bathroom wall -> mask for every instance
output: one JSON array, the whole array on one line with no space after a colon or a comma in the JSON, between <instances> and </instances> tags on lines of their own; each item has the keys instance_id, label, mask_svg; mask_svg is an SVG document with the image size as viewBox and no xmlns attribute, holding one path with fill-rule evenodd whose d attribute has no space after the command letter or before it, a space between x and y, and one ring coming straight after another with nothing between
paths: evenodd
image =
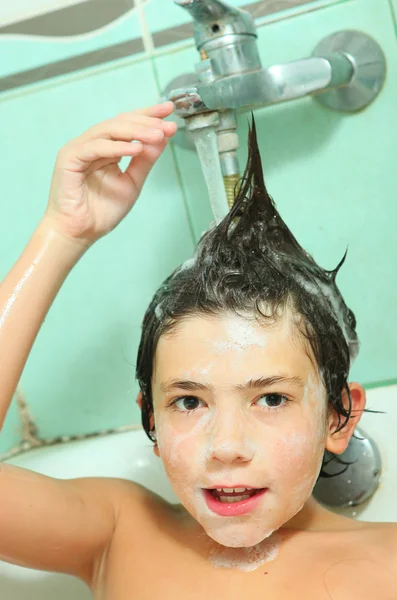
<instances>
[{"instance_id":1,"label":"bathroom wall","mask_svg":"<svg viewBox=\"0 0 397 600\"><path fill-rule=\"evenodd\" d=\"M358 319L362 350L352 374L368 386L397 380L397 302L397 238L394 231L397 217L395 161L397 74L395 15L397 0L267 0L247 4L259 25L259 46L264 66L308 56L323 37L340 29L359 29L377 38L387 57L389 71L386 86L374 104L360 114L346 115L327 110L310 98L255 111L268 186L280 210L298 238L323 266L332 269L349 246L348 260L340 275L340 286ZM197 58L188 15L169 0L114 0L111 5L103 0L87 0L47 14L2 23L0 7L0 175L3 189L0 195L0 277L4 276L22 249L45 208L49 183L56 152L65 142L93 124L118 113L155 102L171 78L192 70ZM212 218L199 162L194 153L176 146L168 149L152 173L136 207L119 228L92 248L70 275L47 318L23 374L18 399L29 407L32 423L23 411L25 430L21 426L20 411L14 401L0 439L0 454L19 443L23 437L48 438L60 435L83 434L139 422L135 402L134 364L141 318L150 297L165 276L192 253L195 243ZM241 161L244 165L248 114L240 116ZM246 2L233 1L235 6L245 6Z\"/></svg>"}]
</instances>

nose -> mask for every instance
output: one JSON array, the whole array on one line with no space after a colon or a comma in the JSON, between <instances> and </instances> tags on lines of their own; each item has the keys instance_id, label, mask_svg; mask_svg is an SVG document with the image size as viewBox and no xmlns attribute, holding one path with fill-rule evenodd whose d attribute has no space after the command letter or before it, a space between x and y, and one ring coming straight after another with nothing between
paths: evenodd
<instances>
[{"instance_id":1,"label":"nose","mask_svg":"<svg viewBox=\"0 0 397 600\"><path fill-rule=\"evenodd\" d=\"M208 460L216 460L227 464L248 462L252 460L254 452L252 443L243 417L239 414L232 414L229 410L228 413L223 412L217 414L214 420L208 451Z\"/></svg>"}]
</instances>

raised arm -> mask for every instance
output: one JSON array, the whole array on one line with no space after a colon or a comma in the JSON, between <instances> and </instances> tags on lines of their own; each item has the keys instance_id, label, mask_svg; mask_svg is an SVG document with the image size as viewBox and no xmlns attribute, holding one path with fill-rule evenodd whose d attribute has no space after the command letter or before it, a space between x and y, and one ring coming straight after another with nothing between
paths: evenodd
<instances>
[{"instance_id":1,"label":"raised arm","mask_svg":"<svg viewBox=\"0 0 397 600\"><path fill-rule=\"evenodd\" d=\"M59 152L55 166L47 209L21 256L0 286L0 428L3 423L16 387L31 349L45 316L69 272L84 253L95 241L115 228L131 209L139 195L147 175L176 129L176 124L162 120L174 110L171 102L124 114L97 125L69 143ZM75 574L87 580L99 555L109 544L114 529L120 495L127 485L120 481L93 479L57 480L5 464L0 467L0 559L29 567ZM131 162L124 173L117 165L123 156L131 156Z\"/></svg>"}]
</instances>

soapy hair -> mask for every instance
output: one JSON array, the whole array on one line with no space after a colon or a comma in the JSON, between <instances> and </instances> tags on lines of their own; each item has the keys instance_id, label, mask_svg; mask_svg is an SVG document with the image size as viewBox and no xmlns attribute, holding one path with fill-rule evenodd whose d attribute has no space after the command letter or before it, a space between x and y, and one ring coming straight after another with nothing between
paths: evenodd
<instances>
[{"instance_id":1,"label":"soapy hair","mask_svg":"<svg viewBox=\"0 0 397 600\"><path fill-rule=\"evenodd\" d=\"M359 346L356 331L356 321L352 312L346 305L336 284L336 276L345 259L346 254L334 270L328 271L321 268L299 244L280 216L265 187L254 118L249 133L249 148L247 165L232 209L220 224L206 232L198 243L195 257L177 269L166 279L152 299L143 320L141 339L138 352L136 374L142 394L142 425L150 440L155 441L155 431L151 382L155 352L160 336L173 331L182 320L190 316L218 315L226 312L240 314L254 314L268 322L275 322L287 310L292 310L303 340L317 366L327 393L329 407L334 409L339 419L337 431L343 428L352 416L352 402L347 380L351 361L357 354ZM325 459L319 476L328 477ZM346 408L341 400L344 391L348 400Z\"/></svg>"}]
</instances>

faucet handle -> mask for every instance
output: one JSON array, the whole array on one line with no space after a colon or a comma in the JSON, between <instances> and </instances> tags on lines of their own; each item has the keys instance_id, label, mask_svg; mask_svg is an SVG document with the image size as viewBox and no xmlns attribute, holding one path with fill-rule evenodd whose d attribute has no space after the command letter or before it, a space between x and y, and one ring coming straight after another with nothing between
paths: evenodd
<instances>
[{"instance_id":1,"label":"faucet handle","mask_svg":"<svg viewBox=\"0 0 397 600\"><path fill-rule=\"evenodd\" d=\"M241 9L230 6L220 0L174 0L174 3L187 10L191 15L194 20L194 31L196 43L198 50L204 49L205 44L226 35L237 34L257 36L256 31L255 22L252 16L248 12Z\"/></svg>"}]
</instances>

